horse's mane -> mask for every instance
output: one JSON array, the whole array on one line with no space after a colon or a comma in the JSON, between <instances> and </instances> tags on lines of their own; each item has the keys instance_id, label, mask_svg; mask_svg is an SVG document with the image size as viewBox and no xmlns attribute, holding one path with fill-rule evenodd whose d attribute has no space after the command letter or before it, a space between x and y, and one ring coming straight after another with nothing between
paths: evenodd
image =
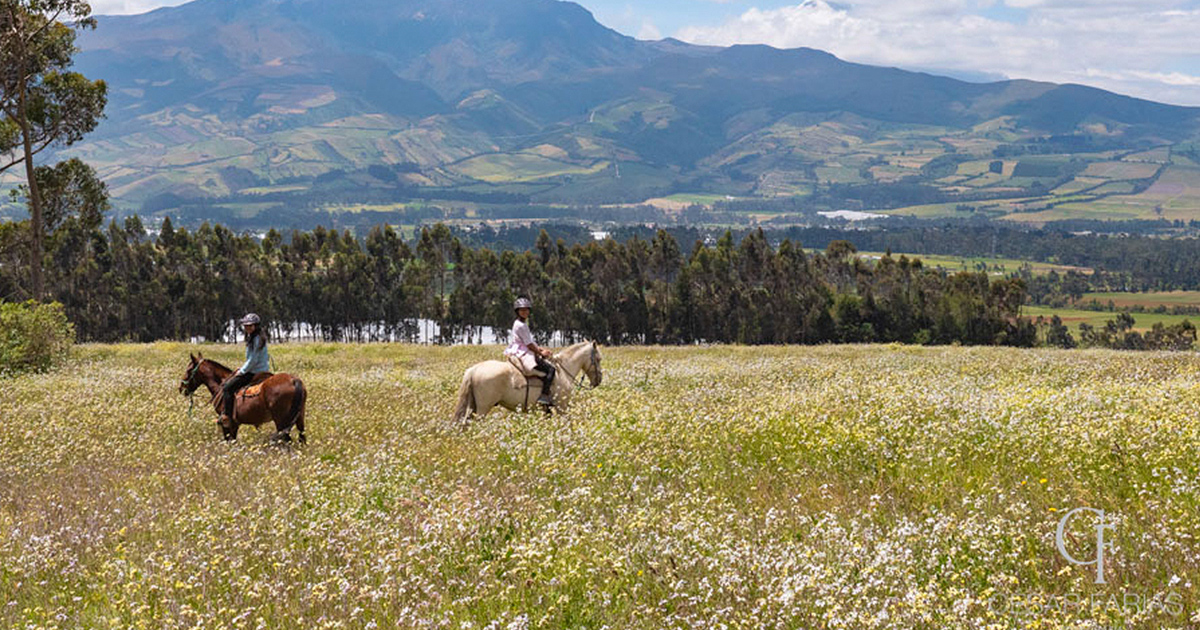
<instances>
[{"instance_id":1,"label":"horse's mane","mask_svg":"<svg viewBox=\"0 0 1200 630\"><path fill-rule=\"evenodd\" d=\"M590 340L584 340L586 341L579 342L561 349L554 354L557 356L564 355L577 349L584 346L594 343Z\"/></svg>"},{"instance_id":2,"label":"horse's mane","mask_svg":"<svg viewBox=\"0 0 1200 630\"><path fill-rule=\"evenodd\" d=\"M234 371L233 370L220 363L216 361L211 359L206 358L202 360L211 364L220 369L230 372Z\"/></svg>"}]
</instances>

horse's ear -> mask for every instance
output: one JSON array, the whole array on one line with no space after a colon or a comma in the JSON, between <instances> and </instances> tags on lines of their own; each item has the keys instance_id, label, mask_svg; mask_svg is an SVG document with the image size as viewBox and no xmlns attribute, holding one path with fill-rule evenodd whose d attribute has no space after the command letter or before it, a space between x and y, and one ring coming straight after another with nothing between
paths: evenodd
<instances>
[{"instance_id":1,"label":"horse's ear","mask_svg":"<svg viewBox=\"0 0 1200 630\"><path fill-rule=\"evenodd\" d=\"M197 359L199 360L203 360L203 357L202 352L198 352L197 355Z\"/></svg>"},{"instance_id":2,"label":"horse's ear","mask_svg":"<svg viewBox=\"0 0 1200 630\"><path fill-rule=\"evenodd\" d=\"M196 362L196 358L193 353L189 353L189 356L192 363L194 363Z\"/></svg>"}]
</instances>

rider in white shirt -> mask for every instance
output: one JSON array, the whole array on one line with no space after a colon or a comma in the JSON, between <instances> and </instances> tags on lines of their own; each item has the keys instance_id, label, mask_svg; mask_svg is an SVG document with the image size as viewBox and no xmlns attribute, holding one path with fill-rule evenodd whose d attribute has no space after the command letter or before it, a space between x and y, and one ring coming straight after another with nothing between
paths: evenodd
<instances>
[{"instance_id":1,"label":"rider in white shirt","mask_svg":"<svg viewBox=\"0 0 1200 630\"><path fill-rule=\"evenodd\" d=\"M503 354L507 356L517 357L527 371L538 370L546 374L543 380L542 392L537 401L540 404L549 406L553 405L550 395L551 387L555 374L555 369L546 359L552 357L552 352L546 349L541 348L534 342L533 337L527 322L531 312L532 304L531 300L525 297L520 297L514 303L513 307L518 317L513 324L509 339L510 343Z\"/></svg>"}]
</instances>

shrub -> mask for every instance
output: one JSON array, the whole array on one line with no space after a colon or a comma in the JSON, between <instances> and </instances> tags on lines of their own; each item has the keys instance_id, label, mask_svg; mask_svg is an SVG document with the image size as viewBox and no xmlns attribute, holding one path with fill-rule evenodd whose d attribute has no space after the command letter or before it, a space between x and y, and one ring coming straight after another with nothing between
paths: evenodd
<instances>
[{"instance_id":1,"label":"shrub","mask_svg":"<svg viewBox=\"0 0 1200 630\"><path fill-rule=\"evenodd\" d=\"M47 370L65 360L75 339L74 326L68 321L61 303L40 304L30 301L23 303L0 303L0 375Z\"/></svg>"}]
</instances>

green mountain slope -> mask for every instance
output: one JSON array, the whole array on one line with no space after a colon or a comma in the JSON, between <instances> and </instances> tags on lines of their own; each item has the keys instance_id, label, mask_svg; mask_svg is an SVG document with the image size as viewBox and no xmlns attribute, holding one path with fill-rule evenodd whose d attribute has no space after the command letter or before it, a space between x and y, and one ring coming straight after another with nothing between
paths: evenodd
<instances>
[{"instance_id":1,"label":"green mountain slope","mask_svg":"<svg viewBox=\"0 0 1200 630\"><path fill-rule=\"evenodd\" d=\"M821 51L758 46L702 47L675 41L639 42L603 27L578 5L552 0L245 0L200 0L134 17L101 17L99 29L80 38L79 69L110 84L108 119L86 142L70 150L98 166L122 208L169 208L171 200L219 198L287 188L297 195L335 179L410 194L436 189L515 193L535 201L566 203L630 202L687 191L762 197L808 193L828 186L922 183L948 196L963 193L986 197L1064 185L1085 170L1042 172L1042 177L1013 176L1016 158L1037 154L1097 164L1156 147L1169 147L1165 164L1180 166L1200 127L1200 109L1162 105L1081 86L1015 81L980 84L895 69L848 63ZM1015 161L993 177L972 171L996 158ZM396 173L381 179L357 175L382 164ZM870 195L850 205L896 209Z\"/></svg>"}]
</instances>

